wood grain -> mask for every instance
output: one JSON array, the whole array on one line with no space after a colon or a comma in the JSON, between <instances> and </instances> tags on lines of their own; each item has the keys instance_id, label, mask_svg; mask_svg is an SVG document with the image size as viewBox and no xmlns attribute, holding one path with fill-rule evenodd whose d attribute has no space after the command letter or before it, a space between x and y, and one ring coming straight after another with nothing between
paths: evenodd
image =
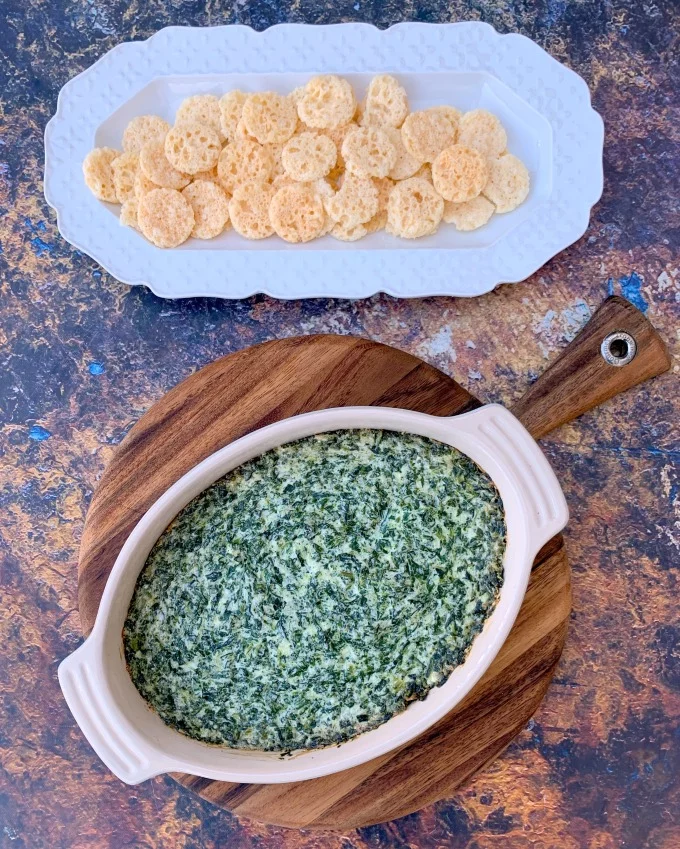
<instances>
[{"instance_id":1,"label":"wood grain","mask_svg":"<svg viewBox=\"0 0 680 849\"><path fill-rule=\"evenodd\" d=\"M122 543L145 510L186 471L220 447L250 431L287 416L326 407L365 404L410 408L437 415L453 415L478 406L478 402L448 376L407 353L357 337L309 336L271 342L227 356L198 371L158 401L131 430L104 473L89 510L80 553L79 600L83 629L90 632L105 583ZM242 816L287 826L344 829L400 817L454 792L507 745L535 711L549 683L563 647L570 609L569 569L562 538L557 536L539 554L517 623L491 668L462 704L414 742L359 767L321 779L282 785L237 785L181 774L173 777L200 796Z\"/></svg>"},{"instance_id":2,"label":"wood grain","mask_svg":"<svg viewBox=\"0 0 680 849\"><path fill-rule=\"evenodd\" d=\"M618 394L650 378L663 373L670 368L671 360L664 342L643 313L624 298L613 296L605 300L585 327L556 360L533 384L512 410L533 436L537 439ZM605 361L600 352L601 343L608 334L621 331L629 333L636 341L637 353L631 362L621 367L612 366Z\"/></svg>"}]
</instances>

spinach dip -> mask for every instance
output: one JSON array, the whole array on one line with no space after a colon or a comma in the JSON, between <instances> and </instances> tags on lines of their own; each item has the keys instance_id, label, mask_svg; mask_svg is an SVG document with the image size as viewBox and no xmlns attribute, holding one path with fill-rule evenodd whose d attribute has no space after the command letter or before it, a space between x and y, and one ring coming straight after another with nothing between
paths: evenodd
<instances>
[{"instance_id":1,"label":"spinach dip","mask_svg":"<svg viewBox=\"0 0 680 849\"><path fill-rule=\"evenodd\" d=\"M449 446L423 437L378 430L344 430L307 438L277 448L238 467L190 501L156 542L138 579L123 631L125 655L131 677L140 694L168 725L197 740L239 748L286 752L340 743L387 720L443 682L464 659L496 603L502 582L506 532L502 502L490 478L465 456Z\"/></svg>"}]
</instances>

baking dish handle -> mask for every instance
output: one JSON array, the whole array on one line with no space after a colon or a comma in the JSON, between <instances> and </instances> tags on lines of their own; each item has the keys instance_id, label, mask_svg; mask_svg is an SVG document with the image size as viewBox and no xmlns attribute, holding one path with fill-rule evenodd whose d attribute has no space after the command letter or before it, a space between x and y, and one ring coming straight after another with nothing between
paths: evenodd
<instances>
[{"instance_id":1,"label":"baking dish handle","mask_svg":"<svg viewBox=\"0 0 680 849\"><path fill-rule=\"evenodd\" d=\"M530 433L514 415L501 405L489 404L468 413L455 417L457 427L461 426L476 437L489 454L500 462L510 477L522 503L527 522L527 531L530 546L535 555L544 544L566 526L569 516L567 504L556 476L546 457Z\"/></svg>"},{"instance_id":2,"label":"baking dish handle","mask_svg":"<svg viewBox=\"0 0 680 849\"><path fill-rule=\"evenodd\" d=\"M108 768L121 780L127 784L134 785L152 777L171 770L176 767L169 759L150 745L118 710L105 693L106 684L99 655L101 647L91 635L84 644L62 661L58 669L59 682L69 708L78 725L95 752Z\"/></svg>"}]
</instances>

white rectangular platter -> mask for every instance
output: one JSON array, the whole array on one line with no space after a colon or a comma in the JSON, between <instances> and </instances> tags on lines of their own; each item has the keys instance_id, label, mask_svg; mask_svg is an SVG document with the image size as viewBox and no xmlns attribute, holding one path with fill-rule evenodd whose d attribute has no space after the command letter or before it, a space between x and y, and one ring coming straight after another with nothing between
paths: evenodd
<instances>
[{"instance_id":1,"label":"white rectangular platter","mask_svg":"<svg viewBox=\"0 0 680 849\"><path fill-rule=\"evenodd\" d=\"M146 284L158 295L171 298L197 296L239 298L262 292L281 298L324 297L361 298L383 291L401 297L483 294L500 283L522 281L586 231L591 207L601 196L603 127L583 80L522 35L500 35L489 25L474 22L440 25L403 23L382 31L370 25L349 23L328 26L280 25L259 33L245 26L164 29L145 42L121 44L61 89L57 111L46 130L45 196L56 212L61 235L126 284ZM508 133L508 150L523 159L533 182L528 199L513 212L497 216L477 231L463 233L446 224L433 236L407 242L380 231L352 244L327 236L303 245L289 245L275 237L252 243L231 230L211 241L192 239L172 250L157 249L134 230L119 226L116 207L96 200L83 183L81 162L93 146L120 147L123 129L134 115L154 113L172 122L177 107L187 95L201 93L222 94L229 89L291 91L317 73L337 73L350 79L360 99L374 73L394 73L407 90L412 111L443 103L465 110L482 107L498 114Z\"/></svg>"}]
</instances>

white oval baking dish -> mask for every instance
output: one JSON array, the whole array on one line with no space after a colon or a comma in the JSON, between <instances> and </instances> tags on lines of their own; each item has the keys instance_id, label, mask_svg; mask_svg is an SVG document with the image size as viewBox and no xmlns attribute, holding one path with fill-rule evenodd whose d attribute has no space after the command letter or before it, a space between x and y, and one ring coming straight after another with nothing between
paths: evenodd
<instances>
[{"instance_id":1,"label":"white oval baking dish","mask_svg":"<svg viewBox=\"0 0 680 849\"><path fill-rule=\"evenodd\" d=\"M567 523L568 511L560 486L545 456L524 426L504 406L488 405L471 412L449 418L385 407L352 407L328 409L292 417L254 431L219 450L189 471L159 498L137 524L121 550L107 582L92 633L58 668L59 680L69 708L94 750L114 774L130 785L162 773L177 771L224 781L244 783L279 783L316 778L366 762L415 738L460 702L487 670L508 635L521 606L535 555ZM502 498L507 522L507 546L504 557L504 581L497 606L473 644L466 661L453 671L444 683L377 728L337 746L300 752L286 758L274 753L237 750L197 742L166 726L139 695L128 674L124 660L122 629L135 584L151 548L175 515L196 495L233 468L274 447L317 433L351 428L371 428L413 433L445 442L466 454L491 476Z\"/></svg>"}]
</instances>

